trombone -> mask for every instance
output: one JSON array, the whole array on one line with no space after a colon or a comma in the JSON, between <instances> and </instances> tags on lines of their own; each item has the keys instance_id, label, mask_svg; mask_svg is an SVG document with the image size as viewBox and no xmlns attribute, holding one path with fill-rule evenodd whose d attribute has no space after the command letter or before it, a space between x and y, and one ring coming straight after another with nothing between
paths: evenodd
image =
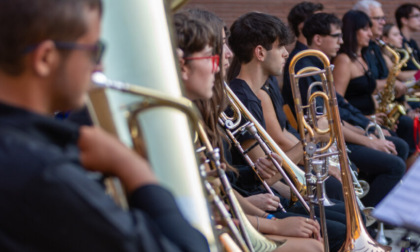
<instances>
[{"instance_id":1,"label":"trombone","mask_svg":"<svg viewBox=\"0 0 420 252\"><path fill-rule=\"evenodd\" d=\"M309 49L299 52L292 60L289 68L292 84L292 88L299 127L299 131L302 137L305 132L305 128L309 132L317 129L311 129L305 119L303 113L303 109L299 86L299 78L321 75L325 75L325 79L322 82L323 91L317 91L313 93L309 99L309 105L318 96L322 98L326 104L326 110L329 126L324 132L328 132L337 144L337 154L339 158L343 186L344 200L346 212L346 219L347 225L346 240L339 251L391 251L390 247L383 246L377 243L367 232L362 220L359 209L356 203L356 197L351 176L348 158L345 144L340 122L341 122L337 104L336 92L333 83L332 70L333 66L331 65L327 56L319 50L313 50ZM325 69L319 70L312 69L304 73L295 73L295 67L297 62L301 59L308 56L312 56L317 57L323 64ZM313 151L312 156L310 152L305 158L305 164L309 166L313 158L326 156L322 154L325 148L318 148L310 143L306 143L304 136L302 139L306 152ZM329 142L334 142L331 138Z\"/></svg>"},{"instance_id":2,"label":"trombone","mask_svg":"<svg viewBox=\"0 0 420 252\"><path fill-rule=\"evenodd\" d=\"M301 197L306 193L306 187L303 173L287 156L279 147L265 130L246 108L226 83L224 85L229 100L229 104L233 111L233 116L229 117L226 113L222 113L219 117L219 123L223 128L228 136L234 144L241 152L247 160L252 168L254 168L253 162L248 158L246 154L249 150L243 150L235 136L244 131L250 131L252 135L256 138L258 144L263 150L267 156L272 162L290 188L292 193L292 201L300 201L305 210L309 213L309 207L305 200ZM281 166L272 156L273 152L281 157L283 161ZM270 192L272 191L267 184L263 182L264 187ZM246 123L240 126L242 119L246 119ZM255 146L251 146L252 149Z\"/></svg>"}]
</instances>

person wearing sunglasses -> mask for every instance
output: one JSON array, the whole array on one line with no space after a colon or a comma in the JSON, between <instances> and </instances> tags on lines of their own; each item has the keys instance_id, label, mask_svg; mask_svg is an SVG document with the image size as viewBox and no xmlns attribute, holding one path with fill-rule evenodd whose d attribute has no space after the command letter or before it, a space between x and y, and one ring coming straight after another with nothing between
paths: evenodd
<instances>
[{"instance_id":1,"label":"person wearing sunglasses","mask_svg":"<svg viewBox=\"0 0 420 252\"><path fill-rule=\"evenodd\" d=\"M2 21L0 28L0 119L0 198L2 204L0 211L0 251L86 252L99 251L105 252L118 251L210 251L204 236L191 226L182 215L171 192L159 185L146 159L129 149L114 137L95 127L79 127L72 123L55 120L52 116L55 111L72 110L83 106L90 85L92 72L96 70L104 48L99 41L101 25L102 0L39 0L35 1L17 0L2 0L0 4L0 14ZM128 196L129 210L124 210L104 191L104 186L98 179L98 173L116 176L121 182ZM209 62L209 71L214 66Z\"/></svg>"}]
</instances>

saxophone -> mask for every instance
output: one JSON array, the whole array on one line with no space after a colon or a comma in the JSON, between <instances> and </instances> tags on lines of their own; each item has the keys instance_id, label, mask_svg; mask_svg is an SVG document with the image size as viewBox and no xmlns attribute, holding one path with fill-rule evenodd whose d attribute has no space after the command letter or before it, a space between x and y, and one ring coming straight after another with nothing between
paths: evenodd
<instances>
[{"instance_id":1,"label":"saxophone","mask_svg":"<svg viewBox=\"0 0 420 252\"><path fill-rule=\"evenodd\" d=\"M385 113L387 115L385 121L385 126L390 129L393 129L399 117L406 114L404 106L395 102L395 84L396 78L400 71L402 67L406 64L409 59L409 55L407 51L400 49L392 49L381 40L377 39L379 45L390 53L394 59L394 64L388 76L385 87L380 93L380 101L378 105L377 112ZM403 60L399 57L398 51L404 54Z\"/></svg>"}]
</instances>

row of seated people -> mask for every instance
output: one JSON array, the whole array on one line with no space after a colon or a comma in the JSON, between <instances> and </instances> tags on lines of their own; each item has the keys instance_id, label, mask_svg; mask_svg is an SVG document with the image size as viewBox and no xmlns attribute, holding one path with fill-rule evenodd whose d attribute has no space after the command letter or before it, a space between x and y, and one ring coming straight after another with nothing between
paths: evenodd
<instances>
[{"instance_id":1,"label":"row of seated people","mask_svg":"<svg viewBox=\"0 0 420 252\"><path fill-rule=\"evenodd\" d=\"M205 237L188 223L178 207L172 194L159 184L146 159L129 150L113 137L98 128L54 120L51 115L57 111L75 110L83 105L92 72L97 70L104 49L99 44L102 4L100 0L61 1L43 0L31 2L16 0L4 0L0 9L4 22L0 29L3 39L0 45L0 55L1 145L0 169L3 180L0 197L7 203L1 210L2 214L0 244L1 251L208 251L209 247ZM300 203L290 206L290 188L281 181L281 177L260 148L254 148L249 154L255 161L259 174L272 186L275 196L265 193L249 167L235 151L231 162L229 147L223 148L225 139L217 124L220 113L226 109L226 94L223 83L232 53L226 43L228 39L236 64L230 70L237 73L229 84L238 96L280 146L287 145L285 151L297 165L302 164L303 150L298 134L289 125L282 110L283 101L274 76L281 75L289 54L285 48L292 40L285 24L276 17L268 14L252 12L239 17L229 31L215 14L199 10L187 10L175 15L175 36L179 51L180 76L185 86L186 96L197 104L206 123L206 130L214 146L225 150L222 158L227 168L238 199L252 225L262 233L273 235L284 242L275 251L323 251L319 223L320 219L311 219ZM379 142L388 162L395 162L395 170L375 174L366 173L372 181L378 180L388 184L382 188L374 187L365 201L369 205L376 205L401 177L405 169L404 159L408 154L408 146L399 139L391 136L386 140L369 140L374 144ZM339 172L331 166L331 176L327 185L327 193L336 200L336 205L327 209L328 242L332 251L338 251L345 240L346 222ZM118 176L129 196L129 212L119 208L105 193L102 186L87 170ZM327 36L341 45L339 33L340 23L328 14L317 15L310 18L321 18L326 15L332 20L327 32L314 35ZM349 118L366 123L366 117L342 98L341 103ZM348 134L356 139L365 139L348 122ZM245 134L241 140L245 146L254 140ZM277 208L279 201L289 212L285 214ZM274 155L281 164L282 157ZM316 141L325 141L320 135ZM16 22L17 18L28 22Z\"/></svg>"}]
</instances>

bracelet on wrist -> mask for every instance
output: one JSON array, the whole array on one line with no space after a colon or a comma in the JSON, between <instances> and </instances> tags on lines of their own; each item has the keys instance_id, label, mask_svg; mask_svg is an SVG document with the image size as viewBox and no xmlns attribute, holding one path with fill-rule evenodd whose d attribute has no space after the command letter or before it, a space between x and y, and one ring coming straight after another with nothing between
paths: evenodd
<instances>
[{"instance_id":1,"label":"bracelet on wrist","mask_svg":"<svg viewBox=\"0 0 420 252\"><path fill-rule=\"evenodd\" d=\"M264 218L269 219L275 219L275 216L271 214L269 214Z\"/></svg>"}]
</instances>

